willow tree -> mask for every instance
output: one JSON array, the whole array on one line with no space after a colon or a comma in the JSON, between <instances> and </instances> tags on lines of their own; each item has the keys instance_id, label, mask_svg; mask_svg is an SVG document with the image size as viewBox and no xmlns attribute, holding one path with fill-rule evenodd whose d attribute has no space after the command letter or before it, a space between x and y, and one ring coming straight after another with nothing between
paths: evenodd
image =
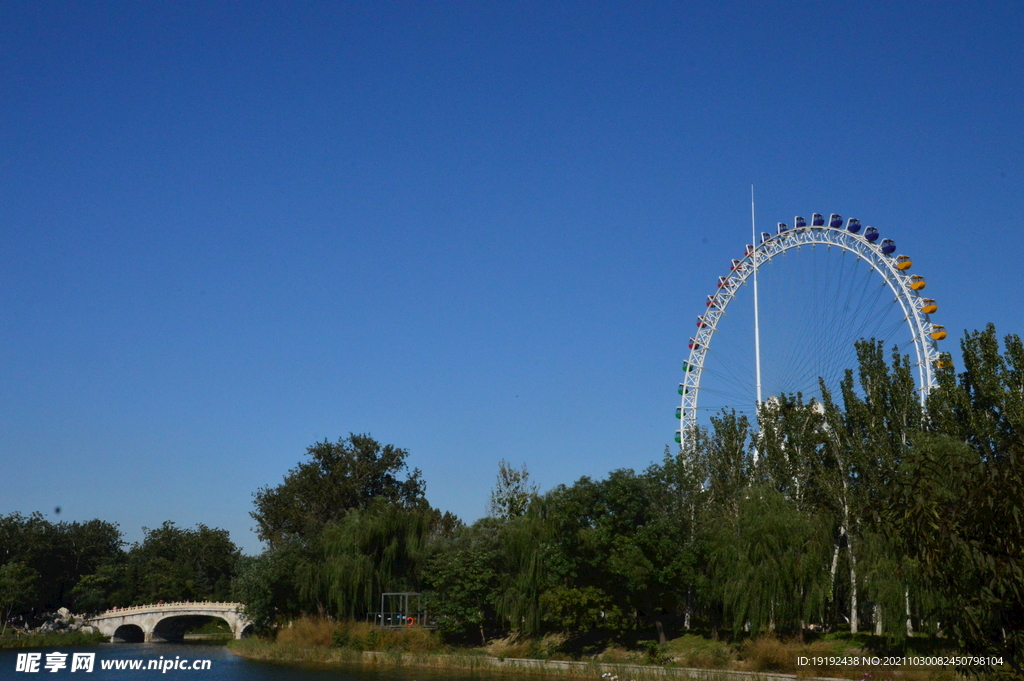
<instances>
[{"instance_id":1,"label":"willow tree","mask_svg":"<svg viewBox=\"0 0 1024 681\"><path fill-rule=\"evenodd\" d=\"M780 628L801 632L812 614L819 611L828 590L828 555L830 547L828 525L819 518L800 511L795 503L776 490L766 486L753 486L743 491L737 503L737 515L724 517L712 530L711 554L712 581L719 593L726 614L735 632L748 627L754 632Z\"/></svg>"},{"instance_id":2,"label":"willow tree","mask_svg":"<svg viewBox=\"0 0 1024 681\"><path fill-rule=\"evenodd\" d=\"M535 500L524 515L508 519L501 531L502 559L506 569L499 577L499 594L495 599L496 612L513 629L531 633L538 631L542 625L541 597L545 590L554 585L552 559L557 551L554 539L553 525L547 519L547 508L543 501Z\"/></svg>"},{"instance_id":3,"label":"willow tree","mask_svg":"<svg viewBox=\"0 0 1024 681\"><path fill-rule=\"evenodd\" d=\"M300 597L307 603L318 603L342 617L356 617L373 610L382 591L417 591L419 570L425 557L425 548L436 514L429 508L405 508L379 500L367 508L350 510L342 519L326 526L322 534L322 559L318 562L307 562L299 568Z\"/></svg>"}]
</instances>

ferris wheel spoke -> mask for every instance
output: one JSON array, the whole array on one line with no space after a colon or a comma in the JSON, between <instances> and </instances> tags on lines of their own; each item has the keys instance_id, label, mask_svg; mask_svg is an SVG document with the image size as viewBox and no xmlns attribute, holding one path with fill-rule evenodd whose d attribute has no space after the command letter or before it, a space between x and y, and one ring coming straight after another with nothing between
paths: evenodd
<instances>
[{"instance_id":1,"label":"ferris wheel spoke","mask_svg":"<svg viewBox=\"0 0 1024 681\"><path fill-rule=\"evenodd\" d=\"M713 303L701 318L687 363L681 411L681 432L697 426L697 413L713 413L728 405L740 411L752 412L755 398L751 339L738 327L751 303L739 294L757 267L762 288L760 310L761 316L762 384L770 395L786 392L817 396L822 385L835 392L847 369L856 369L855 340L874 339L901 352L913 348L915 374L922 397L934 384L932 363L939 356L935 340L944 336L923 311L917 289L924 286L922 278L905 272L909 258L896 256L892 240L873 241L878 231L867 227L863 234L845 231L839 218L839 227L831 225L787 229L763 240L733 264L729 275L720 278L718 291L708 299ZM729 306L740 315L725 315ZM705 404L697 405L702 395Z\"/></svg>"}]
</instances>

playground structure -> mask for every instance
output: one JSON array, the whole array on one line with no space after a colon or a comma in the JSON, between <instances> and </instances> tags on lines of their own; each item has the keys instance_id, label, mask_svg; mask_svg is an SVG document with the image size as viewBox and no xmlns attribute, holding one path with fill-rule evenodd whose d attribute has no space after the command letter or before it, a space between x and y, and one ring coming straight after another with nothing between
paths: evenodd
<instances>
[{"instance_id":1,"label":"playground structure","mask_svg":"<svg viewBox=\"0 0 1024 681\"><path fill-rule=\"evenodd\" d=\"M414 592L387 592L381 594L381 603L379 612L372 612L367 614L367 622L376 628L389 629L399 629L413 627L431 629L436 628L436 620L422 608L422 594Z\"/></svg>"}]
</instances>

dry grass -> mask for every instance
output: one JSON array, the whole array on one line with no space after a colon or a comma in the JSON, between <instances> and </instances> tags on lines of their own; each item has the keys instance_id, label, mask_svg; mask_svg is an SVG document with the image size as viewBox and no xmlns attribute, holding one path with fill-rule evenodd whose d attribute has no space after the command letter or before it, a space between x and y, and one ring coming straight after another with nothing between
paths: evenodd
<instances>
[{"instance_id":1,"label":"dry grass","mask_svg":"<svg viewBox=\"0 0 1024 681\"><path fill-rule=\"evenodd\" d=\"M339 627L339 623L325 618L315 617L303 617L292 622L286 627L282 628L277 634L276 640L283 645L302 648L321 647L332 647L335 634Z\"/></svg>"},{"instance_id":2,"label":"dry grass","mask_svg":"<svg viewBox=\"0 0 1024 681\"><path fill-rule=\"evenodd\" d=\"M502 659L510 658L517 659L556 659L569 660L569 656L562 653L561 649L569 638L567 634L561 633L548 633L541 638L512 634L505 638L492 640L483 650L486 654Z\"/></svg>"},{"instance_id":3,"label":"dry grass","mask_svg":"<svg viewBox=\"0 0 1024 681\"><path fill-rule=\"evenodd\" d=\"M343 648L355 651L430 653L442 652L446 649L436 632L417 627L389 630L377 629L366 623L350 621L337 621L324 618L305 616L294 621L277 632L276 642L282 646L301 649L314 648Z\"/></svg>"},{"instance_id":4,"label":"dry grass","mask_svg":"<svg viewBox=\"0 0 1024 681\"><path fill-rule=\"evenodd\" d=\"M780 672L795 672L796 668L797 657L792 645L786 644L773 637L762 637L746 641L740 648L740 655L751 671Z\"/></svg>"},{"instance_id":5,"label":"dry grass","mask_svg":"<svg viewBox=\"0 0 1024 681\"><path fill-rule=\"evenodd\" d=\"M797 665L798 658L803 657L812 662L815 658L870 657L884 658L885 656L859 648L851 642L840 640L824 640L808 643L780 640L771 636L746 641L737 648L736 655L741 669L757 672L772 672L794 674L800 677L827 677L877 681L952 681L960 679L954 670L934 667L902 667L862 665Z\"/></svg>"}]
</instances>

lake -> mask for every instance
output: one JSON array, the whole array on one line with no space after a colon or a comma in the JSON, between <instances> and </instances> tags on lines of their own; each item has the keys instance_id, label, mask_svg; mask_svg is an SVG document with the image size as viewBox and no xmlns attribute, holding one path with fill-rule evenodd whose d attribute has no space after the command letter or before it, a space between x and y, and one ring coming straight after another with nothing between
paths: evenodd
<instances>
[{"instance_id":1,"label":"lake","mask_svg":"<svg viewBox=\"0 0 1024 681\"><path fill-rule=\"evenodd\" d=\"M362 668L354 666L336 667L271 663L248 660L230 653L224 646L181 643L119 643L58 649L0 650L0 679L40 678L35 674L45 674L44 678L59 678L64 675L90 681L143 678L192 679L207 681L321 681L328 679L355 681L444 681L455 678L483 681L511 681L516 678L508 675L476 674L404 668ZM36 663L38 672L17 673L18 654L41 654ZM74 654L94 654L93 670L90 674L83 669L72 671ZM65 658L48 658L48 654L59 653L67 654ZM56 672L46 667L48 660L57 664ZM198 662L199 669L190 668Z\"/></svg>"}]
</instances>

